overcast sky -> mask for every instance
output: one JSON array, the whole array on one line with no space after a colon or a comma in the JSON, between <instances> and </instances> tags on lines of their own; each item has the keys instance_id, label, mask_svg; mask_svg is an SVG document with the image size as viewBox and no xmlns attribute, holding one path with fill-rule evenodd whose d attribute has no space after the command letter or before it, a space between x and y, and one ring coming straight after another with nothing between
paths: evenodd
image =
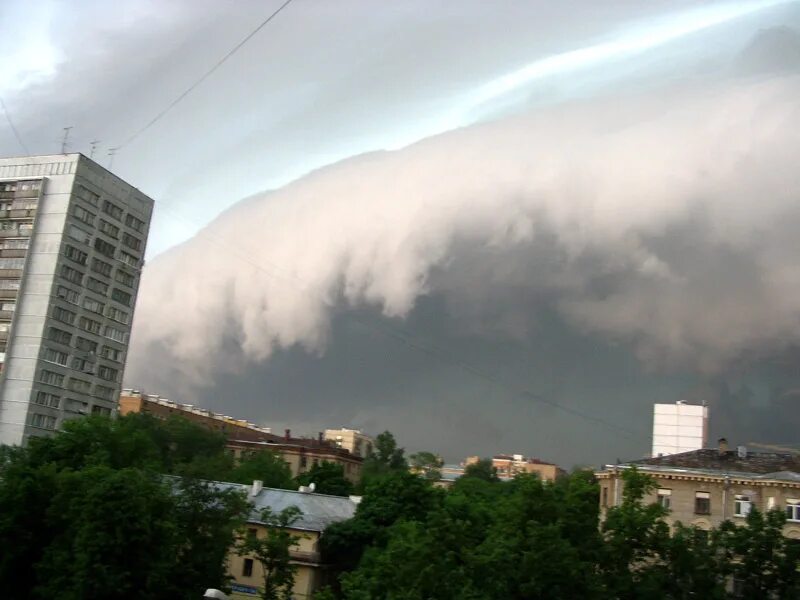
<instances>
[{"instance_id":1,"label":"overcast sky","mask_svg":"<svg viewBox=\"0 0 800 600\"><path fill-rule=\"evenodd\" d=\"M796 267L799 183L789 158L799 151L800 2L722 2L345 1L296 0L178 106L114 156L114 171L156 199L157 205L126 383L304 434L330 424L393 430L411 449L429 448L453 459L472 453L524 452L570 464L639 456L649 448L651 402L688 398L712 402L714 433L775 440L792 427L771 429L768 408L797 399L796 350L800 336L800 275ZM0 3L0 23L20 23L0 38L0 93L26 146L34 153L58 152L63 127L72 125L70 147L88 154L90 140L100 140L95 158L108 165L107 152L139 130L275 9L280 2L11 2ZM0 155L23 152L3 119L0 123Z\"/></svg>"}]
</instances>

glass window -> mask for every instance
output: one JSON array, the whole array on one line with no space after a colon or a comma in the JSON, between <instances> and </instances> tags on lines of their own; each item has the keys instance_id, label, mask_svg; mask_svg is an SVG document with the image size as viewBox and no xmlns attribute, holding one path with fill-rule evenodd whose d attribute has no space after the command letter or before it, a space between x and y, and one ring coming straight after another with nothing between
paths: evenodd
<instances>
[{"instance_id":1,"label":"glass window","mask_svg":"<svg viewBox=\"0 0 800 600\"><path fill-rule=\"evenodd\" d=\"M61 276L67 280L73 283L80 285L82 284L83 277L83 273L66 265L62 265L61 270Z\"/></svg>"},{"instance_id":2,"label":"glass window","mask_svg":"<svg viewBox=\"0 0 800 600\"><path fill-rule=\"evenodd\" d=\"M669 510L671 506L671 489L662 489L657 489L657 503L662 507Z\"/></svg>"},{"instance_id":3,"label":"glass window","mask_svg":"<svg viewBox=\"0 0 800 600\"><path fill-rule=\"evenodd\" d=\"M76 187L75 191L77 196L93 206L97 207L99 203L99 195L96 193L91 191L87 188L79 184Z\"/></svg>"},{"instance_id":4,"label":"glass window","mask_svg":"<svg viewBox=\"0 0 800 600\"><path fill-rule=\"evenodd\" d=\"M140 261L135 257L125 252L120 251L118 258L121 262L133 267L138 267Z\"/></svg>"},{"instance_id":5,"label":"glass window","mask_svg":"<svg viewBox=\"0 0 800 600\"><path fill-rule=\"evenodd\" d=\"M124 324L128 324L129 320L129 314L126 312L116 308L112 306L108 306L106 314L109 318L120 323Z\"/></svg>"},{"instance_id":6,"label":"glass window","mask_svg":"<svg viewBox=\"0 0 800 600\"><path fill-rule=\"evenodd\" d=\"M796 522L800 521L800 499L786 499L786 517L788 521Z\"/></svg>"},{"instance_id":7,"label":"glass window","mask_svg":"<svg viewBox=\"0 0 800 600\"><path fill-rule=\"evenodd\" d=\"M123 212L121 208L117 206L113 203L104 199L102 207L103 212L118 220L122 219Z\"/></svg>"},{"instance_id":8,"label":"glass window","mask_svg":"<svg viewBox=\"0 0 800 600\"><path fill-rule=\"evenodd\" d=\"M104 295L108 292L109 285L101 281L91 277L89 277L87 283L87 288L92 291Z\"/></svg>"},{"instance_id":9,"label":"glass window","mask_svg":"<svg viewBox=\"0 0 800 600\"><path fill-rule=\"evenodd\" d=\"M253 559L245 558L243 562L243 566L242 575L244 577L251 577L253 573L253 567L254 563Z\"/></svg>"},{"instance_id":10,"label":"glass window","mask_svg":"<svg viewBox=\"0 0 800 600\"><path fill-rule=\"evenodd\" d=\"M104 336L114 340L120 342L124 343L126 335L125 332L113 326L107 325L104 331Z\"/></svg>"},{"instance_id":11,"label":"glass window","mask_svg":"<svg viewBox=\"0 0 800 600\"><path fill-rule=\"evenodd\" d=\"M696 492L695 497L695 514L702 515L711 515L711 506L710 493L706 492Z\"/></svg>"},{"instance_id":12,"label":"glass window","mask_svg":"<svg viewBox=\"0 0 800 600\"><path fill-rule=\"evenodd\" d=\"M63 383L64 375L54 372L47 370L42 370L40 374L40 381L43 383L56 386L61 386Z\"/></svg>"},{"instance_id":13,"label":"glass window","mask_svg":"<svg viewBox=\"0 0 800 600\"><path fill-rule=\"evenodd\" d=\"M74 225L70 225L67 231L67 235L72 239L79 242L89 245L91 240L91 234L78 227Z\"/></svg>"},{"instance_id":14,"label":"glass window","mask_svg":"<svg viewBox=\"0 0 800 600\"><path fill-rule=\"evenodd\" d=\"M78 305L79 300L79 293L63 286L58 286L57 288L56 295L57 297L66 301L72 304Z\"/></svg>"},{"instance_id":15,"label":"glass window","mask_svg":"<svg viewBox=\"0 0 800 600\"><path fill-rule=\"evenodd\" d=\"M94 395L101 398L105 399L110 400L114 399L115 394L115 390L106 386L96 385Z\"/></svg>"},{"instance_id":16,"label":"glass window","mask_svg":"<svg viewBox=\"0 0 800 600\"><path fill-rule=\"evenodd\" d=\"M114 238L118 238L120 230L117 226L112 224L105 220L101 219L99 228L101 232Z\"/></svg>"},{"instance_id":17,"label":"glass window","mask_svg":"<svg viewBox=\"0 0 800 600\"><path fill-rule=\"evenodd\" d=\"M71 340L72 334L54 327L50 327L48 330L47 338L52 341L67 345L69 344Z\"/></svg>"},{"instance_id":18,"label":"glass window","mask_svg":"<svg viewBox=\"0 0 800 600\"><path fill-rule=\"evenodd\" d=\"M111 298L116 301L130 307L132 298L131 294L123 291L116 288L112 288Z\"/></svg>"},{"instance_id":19,"label":"glass window","mask_svg":"<svg viewBox=\"0 0 800 600\"><path fill-rule=\"evenodd\" d=\"M736 495L734 502L734 516L741 517L746 517L749 513L751 508L751 504L750 497L746 495Z\"/></svg>"},{"instance_id":20,"label":"glass window","mask_svg":"<svg viewBox=\"0 0 800 600\"><path fill-rule=\"evenodd\" d=\"M61 397L56 395L41 391L38 391L34 402L39 405L44 406L55 408L59 408Z\"/></svg>"},{"instance_id":21,"label":"glass window","mask_svg":"<svg viewBox=\"0 0 800 600\"><path fill-rule=\"evenodd\" d=\"M127 233L123 233L122 239L122 243L126 246L136 251L140 251L142 245L142 241L138 238L134 236Z\"/></svg>"},{"instance_id":22,"label":"glass window","mask_svg":"<svg viewBox=\"0 0 800 600\"><path fill-rule=\"evenodd\" d=\"M99 334L102 328L101 323L93 320L86 317L80 317L79 322L79 327L84 330L94 334Z\"/></svg>"},{"instance_id":23,"label":"glass window","mask_svg":"<svg viewBox=\"0 0 800 600\"><path fill-rule=\"evenodd\" d=\"M110 381L116 382L118 373L117 369L114 369L110 367L101 365L98 370L98 376L103 379Z\"/></svg>"},{"instance_id":24,"label":"glass window","mask_svg":"<svg viewBox=\"0 0 800 600\"><path fill-rule=\"evenodd\" d=\"M64 352L51 348L45 348L44 356L44 360L50 362L58 364L64 366L67 364L68 354Z\"/></svg>"},{"instance_id":25,"label":"glass window","mask_svg":"<svg viewBox=\"0 0 800 600\"><path fill-rule=\"evenodd\" d=\"M92 385L87 381L71 377L68 384L68 389L81 393L88 393Z\"/></svg>"},{"instance_id":26,"label":"glass window","mask_svg":"<svg viewBox=\"0 0 800 600\"><path fill-rule=\"evenodd\" d=\"M111 347L112 346L102 345L100 354L103 358L117 362L122 362L123 352L122 350Z\"/></svg>"},{"instance_id":27,"label":"glass window","mask_svg":"<svg viewBox=\"0 0 800 600\"><path fill-rule=\"evenodd\" d=\"M94 220L96 216L92 213L86 210L77 204L73 206L73 215L79 220L87 224L94 226Z\"/></svg>"},{"instance_id":28,"label":"glass window","mask_svg":"<svg viewBox=\"0 0 800 600\"><path fill-rule=\"evenodd\" d=\"M102 314L105 305L91 298L85 297L83 301L83 307L88 310L98 314Z\"/></svg>"},{"instance_id":29,"label":"glass window","mask_svg":"<svg viewBox=\"0 0 800 600\"><path fill-rule=\"evenodd\" d=\"M92 262L92 270L105 276L110 277L112 270L112 265L101 260L93 257Z\"/></svg>"},{"instance_id":30,"label":"glass window","mask_svg":"<svg viewBox=\"0 0 800 600\"><path fill-rule=\"evenodd\" d=\"M108 408L95 405L92 408L92 414L105 416L109 416L111 412L109 408Z\"/></svg>"},{"instance_id":31,"label":"glass window","mask_svg":"<svg viewBox=\"0 0 800 600\"><path fill-rule=\"evenodd\" d=\"M54 430L56 425L56 418L49 415L45 415L34 413L31 417L31 425L43 429Z\"/></svg>"},{"instance_id":32,"label":"glass window","mask_svg":"<svg viewBox=\"0 0 800 600\"><path fill-rule=\"evenodd\" d=\"M0 258L0 269L13 269L18 270L23 268L24 264L25 258Z\"/></svg>"},{"instance_id":33,"label":"glass window","mask_svg":"<svg viewBox=\"0 0 800 600\"><path fill-rule=\"evenodd\" d=\"M61 322L71 325L73 324L76 316L76 313L63 308L59 306L54 306L53 311L53 318Z\"/></svg>"},{"instance_id":34,"label":"glass window","mask_svg":"<svg viewBox=\"0 0 800 600\"><path fill-rule=\"evenodd\" d=\"M120 269L117 269L114 275L114 280L128 287L134 287L134 276Z\"/></svg>"},{"instance_id":35,"label":"glass window","mask_svg":"<svg viewBox=\"0 0 800 600\"><path fill-rule=\"evenodd\" d=\"M93 372L93 364L87 360L79 357L73 357L71 361L70 366L73 370L79 371L85 373L89 373Z\"/></svg>"},{"instance_id":36,"label":"glass window","mask_svg":"<svg viewBox=\"0 0 800 600\"><path fill-rule=\"evenodd\" d=\"M80 250L70 245L66 245L64 253L67 258L81 265L85 265L88 257L87 253Z\"/></svg>"},{"instance_id":37,"label":"glass window","mask_svg":"<svg viewBox=\"0 0 800 600\"><path fill-rule=\"evenodd\" d=\"M82 351L89 352L95 352L98 346L97 342L78 336L76 342L76 348Z\"/></svg>"},{"instance_id":38,"label":"glass window","mask_svg":"<svg viewBox=\"0 0 800 600\"><path fill-rule=\"evenodd\" d=\"M130 214L125 216L125 224L132 229L140 233L144 231L144 222Z\"/></svg>"},{"instance_id":39,"label":"glass window","mask_svg":"<svg viewBox=\"0 0 800 600\"><path fill-rule=\"evenodd\" d=\"M98 237L95 239L94 246L95 250L108 257L113 258L116 248L114 245Z\"/></svg>"}]
</instances>

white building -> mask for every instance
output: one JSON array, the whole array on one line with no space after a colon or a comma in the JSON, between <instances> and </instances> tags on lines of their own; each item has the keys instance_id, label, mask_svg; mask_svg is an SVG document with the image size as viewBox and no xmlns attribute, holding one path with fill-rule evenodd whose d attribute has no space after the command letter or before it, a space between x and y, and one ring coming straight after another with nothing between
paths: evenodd
<instances>
[{"instance_id":1,"label":"white building","mask_svg":"<svg viewBox=\"0 0 800 600\"><path fill-rule=\"evenodd\" d=\"M708 433L708 407L688 404L684 401L679 401L674 404L654 404L652 457L656 457L701 449L706 446Z\"/></svg>"},{"instance_id":2,"label":"white building","mask_svg":"<svg viewBox=\"0 0 800 600\"><path fill-rule=\"evenodd\" d=\"M0 158L0 444L23 444L31 436L46 435L59 428L64 420L92 413L108 414L116 410L153 204L152 200L82 154L64 154L47 156Z\"/></svg>"}]
</instances>

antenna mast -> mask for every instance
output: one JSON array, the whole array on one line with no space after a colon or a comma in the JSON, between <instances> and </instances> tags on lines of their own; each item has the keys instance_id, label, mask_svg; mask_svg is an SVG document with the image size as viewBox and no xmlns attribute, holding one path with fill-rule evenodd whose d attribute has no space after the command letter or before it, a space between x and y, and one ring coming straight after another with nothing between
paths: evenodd
<instances>
[{"instance_id":1,"label":"antenna mast","mask_svg":"<svg viewBox=\"0 0 800 600\"><path fill-rule=\"evenodd\" d=\"M62 140L61 149L61 153L66 155L69 144L68 141L70 131L74 126L63 127L64 135Z\"/></svg>"}]
</instances>

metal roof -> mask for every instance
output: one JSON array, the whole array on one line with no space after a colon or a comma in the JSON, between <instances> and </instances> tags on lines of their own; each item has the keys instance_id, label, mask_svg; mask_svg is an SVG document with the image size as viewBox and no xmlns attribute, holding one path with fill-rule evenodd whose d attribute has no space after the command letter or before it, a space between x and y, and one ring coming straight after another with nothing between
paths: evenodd
<instances>
[{"instance_id":1,"label":"metal roof","mask_svg":"<svg viewBox=\"0 0 800 600\"><path fill-rule=\"evenodd\" d=\"M244 493L253 506L248 522L253 523L260 523L261 514L266 507L275 512L279 512L291 506L295 506L303 513L291 528L310 531L322 532L331 524L349 519L354 516L358 503L359 498L336 496L306 492L269 488L262 488L255 496L251 495L252 485L221 482L213 482L214 486L221 490L228 489L238 490Z\"/></svg>"}]
</instances>

